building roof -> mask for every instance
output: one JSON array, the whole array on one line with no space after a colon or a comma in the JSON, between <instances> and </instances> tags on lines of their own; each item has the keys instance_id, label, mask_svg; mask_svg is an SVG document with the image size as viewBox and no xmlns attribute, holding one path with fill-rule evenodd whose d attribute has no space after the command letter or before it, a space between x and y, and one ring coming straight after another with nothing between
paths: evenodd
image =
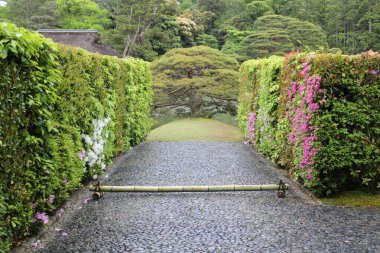
<instances>
[{"instance_id":1,"label":"building roof","mask_svg":"<svg viewBox=\"0 0 380 253\"><path fill-rule=\"evenodd\" d=\"M100 35L97 30L69 29L40 29L36 31L48 38L50 38L57 43L79 47L91 52L107 55L121 57L121 56L115 49L110 46L104 45L100 42Z\"/></svg>"},{"instance_id":2,"label":"building roof","mask_svg":"<svg viewBox=\"0 0 380 253\"><path fill-rule=\"evenodd\" d=\"M94 30L78 29L38 29L37 32L46 33L99 33L99 31L98 30Z\"/></svg>"}]
</instances>

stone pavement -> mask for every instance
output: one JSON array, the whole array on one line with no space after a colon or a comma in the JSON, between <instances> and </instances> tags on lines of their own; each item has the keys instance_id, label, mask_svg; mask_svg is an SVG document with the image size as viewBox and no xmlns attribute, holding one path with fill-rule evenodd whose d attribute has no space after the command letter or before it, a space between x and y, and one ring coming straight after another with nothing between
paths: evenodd
<instances>
[{"instance_id":1,"label":"stone pavement","mask_svg":"<svg viewBox=\"0 0 380 253\"><path fill-rule=\"evenodd\" d=\"M77 204L71 204L71 211L65 212L61 219L53 225L41 239L44 248L43 252L59 253L70 252L179 252L344 252L380 252L380 209L346 208L313 204L293 187L284 199L278 199L275 192L174 193L108 193L98 201L81 201L92 195L88 191ZM141 144L132 151L121 157L112 165L107 178L104 177L101 183L107 185L204 185L227 184L257 184L276 183L281 179L288 181L265 159L249 147L241 143L201 142L159 142ZM69 234L65 237L63 231Z\"/></svg>"}]
</instances>

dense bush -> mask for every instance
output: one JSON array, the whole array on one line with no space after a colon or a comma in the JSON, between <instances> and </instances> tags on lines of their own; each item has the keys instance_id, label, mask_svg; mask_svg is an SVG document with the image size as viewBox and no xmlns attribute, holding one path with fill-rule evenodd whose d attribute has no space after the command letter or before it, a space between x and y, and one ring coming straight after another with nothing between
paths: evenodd
<instances>
[{"instance_id":1,"label":"dense bush","mask_svg":"<svg viewBox=\"0 0 380 253\"><path fill-rule=\"evenodd\" d=\"M307 55L294 53L283 57L246 61L241 68L241 82L239 102L239 124L246 132L254 146L262 153L278 164L290 170L290 175L318 194L330 194L343 188L362 185L373 189L380 186L380 85L378 72L380 68L380 54L371 52L353 56L337 54L325 54Z\"/></svg>"},{"instance_id":2,"label":"dense bush","mask_svg":"<svg viewBox=\"0 0 380 253\"><path fill-rule=\"evenodd\" d=\"M86 178L96 178L115 155L142 141L150 128L150 105L152 97L149 64L143 61L134 59L125 60L93 54L81 49L64 46L58 46L41 36L10 24L2 23L0 27L0 66L2 75L0 77L0 205L0 251L7 251L10 246L39 228L41 224L47 222L48 216L61 206L72 191L77 189Z\"/></svg>"}]
</instances>

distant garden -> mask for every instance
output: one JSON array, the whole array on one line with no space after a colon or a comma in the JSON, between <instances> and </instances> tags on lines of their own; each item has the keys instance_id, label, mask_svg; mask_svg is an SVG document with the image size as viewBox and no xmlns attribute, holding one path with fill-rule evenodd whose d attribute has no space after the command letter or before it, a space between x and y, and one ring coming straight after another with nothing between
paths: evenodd
<instances>
[{"instance_id":1,"label":"distant garden","mask_svg":"<svg viewBox=\"0 0 380 253\"><path fill-rule=\"evenodd\" d=\"M50 215L62 213L60 208L74 190L90 179L96 179L115 156L144 141L153 123L157 125L182 117L222 118L232 124L237 120L249 143L262 154L287 171L292 178L318 195L326 196L350 187L371 190L380 189L380 54L373 51L380 51L380 1L344 1L206 0L2 0L0 7L0 252L6 251L26 237L37 232L48 220ZM40 28L59 29L98 29L102 36L102 43L113 46L124 58L102 56L77 48L57 44L32 31Z\"/></svg>"}]
</instances>

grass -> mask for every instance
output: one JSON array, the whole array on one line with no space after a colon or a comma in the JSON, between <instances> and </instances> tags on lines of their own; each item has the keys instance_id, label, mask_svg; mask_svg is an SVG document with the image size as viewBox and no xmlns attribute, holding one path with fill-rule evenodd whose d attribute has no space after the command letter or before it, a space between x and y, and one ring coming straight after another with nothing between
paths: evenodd
<instances>
[{"instance_id":1,"label":"grass","mask_svg":"<svg viewBox=\"0 0 380 253\"><path fill-rule=\"evenodd\" d=\"M360 191L346 191L346 192L339 194L335 196L319 199L323 202L321 203L339 206L360 207L379 207L380 209L380 192L374 193L368 193Z\"/></svg>"},{"instance_id":2,"label":"grass","mask_svg":"<svg viewBox=\"0 0 380 253\"><path fill-rule=\"evenodd\" d=\"M207 119L196 118L194 119L187 119L174 121L159 127L153 130L148 136L147 141L182 141L201 140L208 141L231 142L243 142L243 135L238 128L215 120Z\"/></svg>"}]
</instances>

